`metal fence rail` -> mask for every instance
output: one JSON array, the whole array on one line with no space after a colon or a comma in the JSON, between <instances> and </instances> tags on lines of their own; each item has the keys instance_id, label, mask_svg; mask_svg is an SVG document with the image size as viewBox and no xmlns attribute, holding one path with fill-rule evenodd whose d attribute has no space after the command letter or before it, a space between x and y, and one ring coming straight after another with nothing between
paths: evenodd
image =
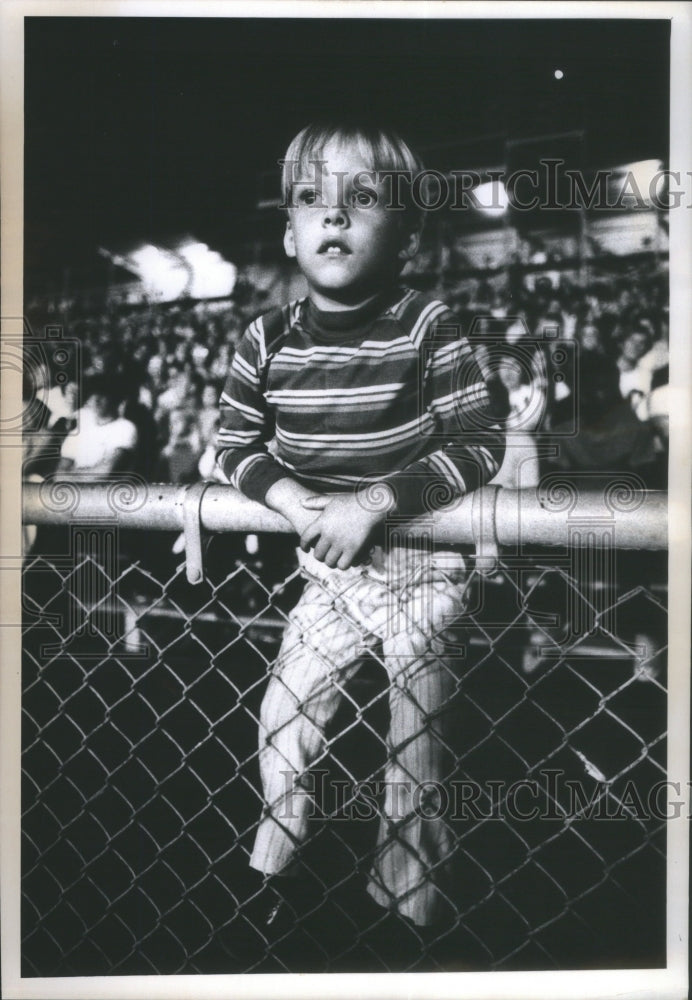
<instances>
[{"instance_id":1,"label":"metal fence rail","mask_svg":"<svg viewBox=\"0 0 692 1000\"><path fill-rule=\"evenodd\" d=\"M311 773L312 814L302 856L305 905L287 932L272 937L259 919L262 878L247 865L262 811L257 734L261 703L289 614L304 586L286 521L223 486L170 487L120 480L102 484L44 482L24 485L25 523L39 525L24 571L22 936L24 975L279 971L339 971L664 965L665 959L666 496L643 492L632 479L603 485L548 477L535 492L488 490L406 528L406 535L461 546L469 564L467 609L444 633L455 675L444 707L450 718L442 811L454 843L443 887L450 911L432 929L381 919L362 907L363 884L375 855L382 768L387 758L388 686L380 644L370 644L348 682ZM181 531L185 534L187 566L170 549Z\"/></svg>"}]
</instances>

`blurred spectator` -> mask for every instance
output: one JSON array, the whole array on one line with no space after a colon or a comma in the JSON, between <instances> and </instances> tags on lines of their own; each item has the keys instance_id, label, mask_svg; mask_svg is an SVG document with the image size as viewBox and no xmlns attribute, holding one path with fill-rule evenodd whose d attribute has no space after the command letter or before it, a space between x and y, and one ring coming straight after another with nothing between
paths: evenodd
<instances>
[{"instance_id":1,"label":"blurred spectator","mask_svg":"<svg viewBox=\"0 0 692 1000\"><path fill-rule=\"evenodd\" d=\"M540 479L540 466L536 444L532 434L519 431L509 431L506 436L506 445L502 463L498 472L491 482L505 488L516 489L535 487Z\"/></svg>"},{"instance_id":2,"label":"blurred spectator","mask_svg":"<svg viewBox=\"0 0 692 1000\"><path fill-rule=\"evenodd\" d=\"M651 333L644 327L639 325L623 337L619 354L617 358L617 366L620 373L619 380L619 386L622 397L630 402L632 409L636 412L640 409L643 399L648 396L651 388L652 372L649 366L642 363L652 345Z\"/></svg>"},{"instance_id":3,"label":"blurred spectator","mask_svg":"<svg viewBox=\"0 0 692 1000\"><path fill-rule=\"evenodd\" d=\"M558 425L554 428L559 452L556 462L561 468L614 474L626 471L636 472L647 480L653 475L656 455L652 430L637 418L628 402L622 399L618 384L618 370L613 362L599 357L593 352L584 352L580 359L580 372L576 435L571 425Z\"/></svg>"},{"instance_id":4,"label":"blurred spectator","mask_svg":"<svg viewBox=\"0 0 692 1000\"><path fill-rule=\"evenodd\" d=\"M526 320L521 316L515 316L505 330L505 338L507 343L511 345L516 343L528 335L528 330Z\"/></svg>"},{"instance_id":5,"label":"blurred spectator","mask_svg":"<svg viewBox=\"0 0 692 1000\"><path fill-rule=\"evenodd\" d=\"M131 470L137 441L137 431L134 423L118 415L119 407L124 395L117 379L99 374L90 378L85 389L85 403L76 416L76 429L66 437L62 445L58 471L75 471L92 474L95 478L111 473Z\"/></svg>"},{"instance_id":6,"label":"blurred spectator","mask_svg":"<svg viewBox=\"0 0 692 1000\"><path fill-rule=\"evenodd\" d=\"M218 403L221 389L217 383L207 380L203 386L201 394L201 406L197 415L197 422L200 436L203 446L207 445L215 435L220 416L220 412Z\"/></svg>"},{"instance_id":7,"label":"blurred spectator","mask_svg":"<svg viewBox=\"0 0 692 1000\"><path fill-rule=\"evenodd\" d=\"M216 462L216 458L217 446L213 437L207 444L199 460L198 467L199 477L203 480L212 481L227 484L228 480Z\"/></svg>"},{"instance_id":8,"label":"blurred spectator","mask_svg":"<svg viewBox=\"0 0 692 1000\"><path fill-rule=\"evenodd\" d=\"M75 381L69 381L61 385L54 385L48 390L45 402L50 415L47 426L52 427L60 421L64 421L68 423L73 420L78 407L79 386Z\"/></svg>"},{"instance_id":9,"label":"blurred spectator","mask_svg":"<svg viewBox=\"0 0 692 1000\"><path fill-rule=\"evenodd\" d=\"M661 319L659 336L653 343L650 349L639 359L639 367L643 370L649 372L653 381L657 372L666 371L666 377L658 384L662 384L668 381L667 371L669 362L669 332L667 316Z\"/></svg>"},{"instance_id":10,"label":"blurred spectator","mask_svg":"<svg viewBox=\"0 0 692 1000\"><path fill-rule=\"evenodd\" d=\"M31 478L35 481L43 478L51 473L56 468L59 456L61 442L56 442L54 432L49 428L50 412L46 404L38 398L32 398L31 394L25 394L24 404L22 434L23 457L22 470L23 478Z\"/></svg>"},{"instance_id":11,"label":"blurred spectator","mask_svg":"<svg viewBox=\"0 0 692 1000\"><path fill-rule=\"evenodd\" d=\"M669 405L670 399L669 386L667 381L652 389L647 401L647 416L651 427L658 440L661 451L667 450L669 435Z\"/></svg>"},{"instance_id":12,"label":"blurred spectator","mask_svg":"<svg viewBox=\"0 0 692 1000\"><path fill-rule=\"evenodd\" d=\"M131 470L146 480L151 480L159 460L158 432L150 407L141 401L137 395L128 398L121 403L119 410L119 415L134 425L137 433L137 440L132 457Z\"/></svg>"},{"instance_id":13,"label":"blurred spectator","mask_svg":"<svg viewBox=\"0 0 692 1000\"><path fill-rule=\"evenodd\" d=\"M505 453L501 467L492 482L513 489L534 486L539 482L539 464L536 444L532 433L540 424L545 414L545 396L538 382L529 378L517 358L510 355L502 355L499 360L497 375L506 393L507 413L504 422L507 429ZM491 398L498 399L493 388L493 380L488 381Z\"/></svg>"},{"instance_id":14,"label":"blurred spectator","mask_svg":"<svg viewBox=\"0 0 692 1000\"><path fill-rule=\"evenodd\" d=\"M147 366L147 370L153 389L158 393L162 391L165 383L164 373L165 363L161 353L152 354Z\"/></svg>"},{"instance_id":15,"label":"blurred spectator","mask_svg":"<svg viewBox=\"0 0 692 1000\"><path fill-rule=\"evenodd\" d=\"M530 431L538 427L545 413L546 397L537 380L530 378L524 370L518 359L510 355L504 355L500 360L498 372L501 381L507 391L509 410L505 422L507 429Z\"/></svg>"},{"instance_id":16,"label":"blurred spectator","mask_svg":"<svg viewBox=\"0 0 692 1000\"><path fill-rule=\"evenodd\" d=\"M28 405L28 410L32 415L23 428L24 458L23 475L28 476L34 475L44 477L53 473L58 467L62 444L68 433L75 427L79 388L76 382L72 381L60 386L55 386L47 394L44 403L37 396Z\"/></svg>"},{"instance_id":17,"label":"blurred spectator","mask_svg":"<svg viewBox=\"0 0 692 1000\"><path fill-rule=\"evenodd\" d=\"M604 356L605 353L602 336L598 327L595 322L586 322L582 326L577 328L576 335L576 339L582 351L592 351Z\"/></svg>"},{"instance_id":18,"label":"blurred spectator","mask_svg":"<svg viewBox=\"0 0 692 1000\"><path fill-rule=\"evenodd\" d=\"M193 483L198 477L198 464L202 451L202 443L193 412L185 408L176 408L170 414L170 434L168 443L162 451L162 479L177 484Z\"/></svg>"},{"instance_id":19,"label":"blurred spectator","mask_svg":"<svg viewBox=\"0 0 692 1000\"><path fill-rule=\"evenodd\" d=\"M202 377L206 372L206 367L210 352L208 347L204 345L201 341L194 343L191 349L191 358L195 369Z\"/></svg>"},{"instance_id":20,"label":"blurred spectator","mask_svg":"<svg viewBox=\"0 0 692 1000\"><path fill-rule=\"evenodd\" d=\"M168 387L157 397L154 418L164 439L167 435L170 416L174 410L183 408L196 409L197 400L195 398L196 389L189 369L171 365L168 372Z\"/></svg>"},{"instance_id":21,"label":"blurred spectator","mask_svg":"<svg viewBox=\"0 0 692 1000\"><path fill-rule=\"evenodd\" d=\"M229 370L233 352L231 345L228 343L222 343L219 347L217 354L215 358L209 367L209 375L216 380L220 382L225 381Z\"/></svg>"}]
</instances>

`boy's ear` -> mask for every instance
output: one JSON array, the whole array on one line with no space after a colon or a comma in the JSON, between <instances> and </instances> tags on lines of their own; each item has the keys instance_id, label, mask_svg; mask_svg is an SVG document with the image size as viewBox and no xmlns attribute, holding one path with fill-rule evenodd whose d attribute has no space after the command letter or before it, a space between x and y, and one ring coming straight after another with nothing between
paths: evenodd
<instances>
[{"instance_id":1,"label":"boy's ear","mask_svg":"<svg viewBox=\"0 0 692 1000\"><path fill-rule=\"evenodd\" d=\"M296 254L294 236L290 220L287 220L284 235L283 243L286 255L290 258L295 258Z\"/></svg>"},{"instance_id":2,"label":"boy's ear","mask_svg":"<svg viewBox=\"0 0 692 1000\"><path fill-rule=\"evenodd\" d=\"M398 255L400 260L405 261L411 260L417 253L420 247L421 233L421 229L417 229L403 234L402 245Z\"/></svg>"}]
</instances>

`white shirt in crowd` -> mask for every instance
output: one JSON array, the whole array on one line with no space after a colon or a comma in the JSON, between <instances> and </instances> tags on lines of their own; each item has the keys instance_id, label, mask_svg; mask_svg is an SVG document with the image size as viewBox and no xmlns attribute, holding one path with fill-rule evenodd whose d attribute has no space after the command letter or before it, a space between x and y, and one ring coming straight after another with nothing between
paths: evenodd
<instances>
[{"instance_id":1,"label":"white shirt in crowd","mask_svg":"<svg viewBox=\"0 0 692 1000\"><path fill-rule=\"evenodd\" d=\"M510 406L510 410L505 422L508 429L529 431L536 429L545 413L546 397L538 385L533 384L522 384L508 391L508 398Z\"/></svg>"},{"instance_id":2,"label":"white shirt in crowd","mask_svg":"<svg viewBox=\"0 0 692 1000\"><path fill-rule=\"evenodd\" d=\"M669 363L668 344L662 340L658 340L648 352L641 357L633 368L625 370L621 370L619 382L620 391L623 398L627 399L633 390L646 396L650 393L654 372Z\"/></svg>"},{"instance_id":3,"label":"white shirt in crowd","mask_svg":"<svg viewBox=\"0 0 692 1000\"><path fill-rule=\"evenodd\" d=\"M54 386L48 392L45 400L45 404L50 414L47 426L50 428L60 419L71 419L74 415L74 411L71 400L63 391L59 386Z\"/></svg>"},{"instance_id":4,"label":"white shirt in crowd","mask_svg":"<svg viewBox=\"0 0 692 1000\"><path fill-rule=\"evenodd\" d=\"M130 450L134 449L137 443L137 431L135 425L127 419L120 417L105 423L99 423L96 414L93 409L87 406L77 412L77 430L67 435L61 449L61 457L73 460L75 468L88 469L100 465L110 459L116 451L121 449Z\"/></svg>"},{"instance_id":5,"label":"white shirt in crowd","mask_svg":"<svg viewBox=\"0 0 692 1000\"><path fill-rule=\"evenodd\" d=\"M638 364L633 368L625 371L621 371L619 381L620 393L624 399L628 399L631 392L635 391L644 395L648 394L651 388L652 376L652 372L643 368Z\"/></svg>"}]
</instances>

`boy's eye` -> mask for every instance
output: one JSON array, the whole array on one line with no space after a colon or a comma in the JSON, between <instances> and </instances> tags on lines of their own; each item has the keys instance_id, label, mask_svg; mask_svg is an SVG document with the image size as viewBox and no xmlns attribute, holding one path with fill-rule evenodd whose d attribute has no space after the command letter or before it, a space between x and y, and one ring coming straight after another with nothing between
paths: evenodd
<instances>
[{"instance_id":1,"label":"boy's eye","mask_svg":"<svg viewBox=\"0 0 692 1000\"><path fill-rule=\"evenodd\" d=\"M369 208L375 204L375 199L370 192L363 190L355 191L351 194L351 201L354 206L362 208Z\"/></svg>"},{"instance_id":2,"label":"boy's eye","mask_svg":"<svg viewBox=\"0 0 692 1000\"><path fill-rule=\"evenodd\" d=\"M315 204L317 200L317 195L315 190L310 188L301 188L297 196L297 201L299 205L311 206Z\"/></svg>"}]
</instances>

